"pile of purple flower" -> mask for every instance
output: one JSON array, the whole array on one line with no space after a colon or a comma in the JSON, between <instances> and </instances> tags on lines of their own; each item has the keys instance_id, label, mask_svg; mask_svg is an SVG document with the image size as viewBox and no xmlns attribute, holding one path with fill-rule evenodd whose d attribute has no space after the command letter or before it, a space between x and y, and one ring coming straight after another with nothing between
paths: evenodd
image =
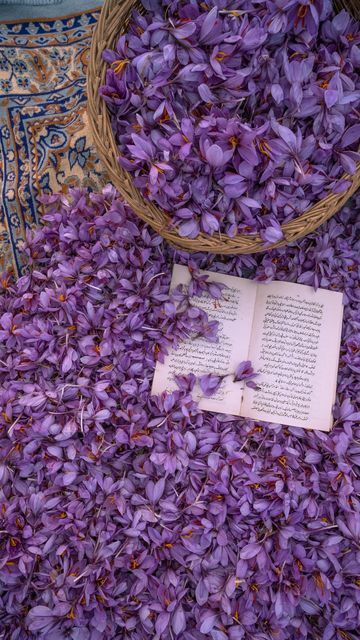
<instances>
[{"instance_id":1,"label":"pile of purple flower","mask_svg":"<svg viewBox=\"0 0 360 640\"><path fill-rule=\"evenodd\" d=\"M360 26L344 11L334 16L330 0L205 0L144 0L146 15L134 14L125 35L119 37L115 51L106 50L103 55L109 65L105 85L99 89L110 110L122 167L132 174L133 182L145 196L170 213L172 226L178 229L179 235L194 238L202 231L210 235L219 232L229 235L259 232L264 240L271 243L282 238L281 224L301 214L313 204L331 193L343 191L350 183L344 173L354 174L359 158L360 116Z\"/></svg>"},{"instance_id":2,"label":"pile of purple flower","mask_svg":"<svg viewBox=\"0 0 360 640\"><path fill-rule=\"evenodd\" d=\"M0 638L4 640L243 640L354 640L358 639L360 592L359 572L360 552L359 484L360 443L360 337L359 333L360 197L323 227L323 235L313 234L299 244L254 257L219 258L198 254L192 265L265 281L276 279L319 285L344 292L345 310L334 427L330 434L201 412L185 387L155 398L149 394L156 360L185 336L201 334L213 340L217 330L200 310L183 304L177 313L168 291L173 260L187 264L188 255L176 253L133 215L109 186L101 193L89 195L74 190L69 202L62 196L51 196L44 226L28 243L29 271L15 283L2 274L0 302ZM194 293L206 285L195 277ZM220 289L208 289L218 298Z\"/></svg>"}]
</instances>

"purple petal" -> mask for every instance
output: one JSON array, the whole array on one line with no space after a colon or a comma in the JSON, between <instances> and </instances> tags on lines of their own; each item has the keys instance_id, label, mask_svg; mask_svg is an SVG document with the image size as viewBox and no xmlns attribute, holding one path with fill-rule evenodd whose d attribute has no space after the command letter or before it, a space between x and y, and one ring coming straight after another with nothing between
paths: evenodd
<instances>
[{"instance_id":1,"label":"purple petal","mask_svg":"<svg viewBox=\"0 0 360 640\"><path fill-rule=\"evenodd\" d=\"M207 14L202 24L200 34L200 41L206 39L208 35L209 35L216 23L217 19L217 15L218 11L216 6L214 6Z\"/></svg>"},{"instance_id":2,"label":"purple petal","mask_svg":"<svg viewBox=\"0 0 360 640\"><path fill-rule=\"evenodd\" d=\"M217 620L217 615L215 614L211 611L206 611L203 615L202 617L201 624L199 629L201 633L206 634L210 633L214 626Z\"/></svg>"},{"instance_id":3,"label":"purple petal","mask_svg":"<svg viewBox=\"0 0 360 640\"><path fill-rule=\"evenodd\" d=\"M251 543L246 545L241 549L240 554L240 558L246 560L250 559L254 557L258 554L261 549L261 545L260 545L256 543Z\"/></svg>"},{"instance_id":4,"label":"purple petal","mask_svg":"<svg viewBox=\"0 0 360 640\"><path fill-rule=\"evenodd\" d=\"M351 145L359 142L360 138L360 124L355 124L347 129L343 135L341 141L342 148L345 148Z\"/></svg>"},{"instance_id":5,"label":"purple petal","mask_svg":"<svg viewBox=\"0 0 360 640\"><path fill-rule=\"evenodd\" d=\"M284 97L284 92L280 84L273 84L271 87L271 92L272 96L277 104L279 104L283 101Z\"/></svg>"},{"instance_id":6,"label":"purple petal","mask_svg":"<svg viewBox=\"0 0 360 640\"><path fill-rule=\"evenodd\" d=\"M179 40L184 40L191 36L196 30L196 26L193 22L189 22L171 31L172 35Z\"/></svg>"},{"instance_id":7,"label":"purple petal","mask_svg":"<svg viewBox=\"0 0 360 640\"><path fill-rule=\"evenodd\" d=\"M216 144L212 144L205 152L206 159L211 166L215 167L219 167L223 165L224 161L224 154L221 148Z\"/></svg>"},{"instance_id":8,"label":"purple petal","mask_svg":"<svg viewBox=\"0 0 360 640\"><path fill-rule=\"evenodd\" d=\"M205 103L214 104L216 101L216 97L211 91L208 85L202 83L202 84L199 85L198 90L199 94L201 98Z\"/></svg>"},{"instance_id":9,"label":"purple petal","mask_svg":"<svg viewBox=\"0 0 360 640\"><path fill-rule=\"evenodd\" d=\"M337 102L339 98L339 94L338 91L329 89L324 91L324 96L326 105L329 109L334 106Z\"/></svg>"},{"instance_id":10,"label":"purple petal","mask_svg":"<svg viewBox=\"0 0 360 640\"><path fill-rule=\"evenodd\" d=\"M266 229L265 230L260 232L260 237L261 235L262 239L271 244L273 244L280 241L283 237L283 233L280 227L281 226L273 227L275 226L271 226Z\"/></svg>"},{"instance_id":11,"label":"purple petal","mask_svg":"<svg viewBox=\"0 0 360 640\"><path fill-rule=\"evenodd\" d=\"M172 628L176 636L177 635L178 635L184 631L186 627L186 623L185 614L182 606L181 605L176 608L176 609L173 615L172 622Z\"/></svg>"},{"instance_id":12,"label":"purple petal","mask_svg":"<svg viewBox=\"0 0 360 640\"><path fill-rule=\"evenodd\" d=\"M179 229L179 235L182 237L196 238L198 236L199 232L200 231L198 222L196 220L192 219L180 224Z\"/></svg>"}]
</instances>

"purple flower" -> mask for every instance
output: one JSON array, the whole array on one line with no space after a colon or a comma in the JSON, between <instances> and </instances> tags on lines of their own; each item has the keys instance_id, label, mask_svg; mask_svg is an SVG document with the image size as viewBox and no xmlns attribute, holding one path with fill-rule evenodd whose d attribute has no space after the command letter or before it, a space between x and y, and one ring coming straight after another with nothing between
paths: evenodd
<instances>
[{"instance_id":1,"label":"purple flower","mask_svg":"<svg viewBox=\"0 0 360 640\"><path fill-rule=\"evenodd\" d=\"M206 396L211 396L215 394L219 388L223 380L222 376L215 375L210 373L204 375L199 378L199 382L202 393Z\"/></svg>"},{"instance_id":2,"label":"purple flower","mask_svg":"<svg viewBox=\"0 0 360 640\"><path fill-rule=\"evenodd\" d=\"M251 361L242 361L237 367L235 371L234 378L234 382L245 381L245 384L249 387L256 389L258 388L256 384L253 381L254 378L258 376L258 374L254 372L254 370L251 364Z\"/></svg>"},{"instance_id":3,"label":"purple flower","mask_svg":"<svg viewBox=\"0 0 360 640\"><path fill-rule=\"evenodd\" d=\"M196 264L193 260L189 260L187 265L191 276L191 280L188 289L189 296L196 296L201 297L204 293L208 293L213 299L220 299L223 295L222 291L227 289L227 286L223 284L210 279L210 276L202 274Z\"/></svg>"},{"instance_id":4,"label":"purple flower","mask_svg":"<svg viewBox=\"0 0 360 640\"><path fill-rule=\"evenodd\" d=\"M282 240L284 236L282 230L280 226L276 221L272 221L270 225L264 230L260 232L262 238L266 243L270 244L274 244Z\"/></svg>"}]
</instances>

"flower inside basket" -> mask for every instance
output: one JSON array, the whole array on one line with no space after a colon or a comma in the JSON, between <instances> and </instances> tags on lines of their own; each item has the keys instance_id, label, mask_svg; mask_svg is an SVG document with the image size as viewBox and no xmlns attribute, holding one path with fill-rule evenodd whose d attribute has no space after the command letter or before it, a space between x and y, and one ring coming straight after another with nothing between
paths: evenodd
<instances>
[{"instance_id":1,"label":"flower inside basket","mask_svg":"<svg viewBox=\"0 0 360 640\"><path fill-rule=\"evenodd\" d=\"M345 10L335 15L328 0L316 0L309 5L291 1L281 9L265 0L256 4L240 0L227 9L226 3L146 2L141 11L130 11L135 3L129 2L122 8L108 1L109 18L116 19L123 33L119 38L115 32L107 50L102 49L100 98L107 104L105 124L112 142L107 160L117 177L116 187L125 176L124 194L139 215L148 220L157 231L187 248L233 251L240 238L247 238L251 250L288 241L307 233L333 214L357 188L360 178L357 166L359 159L360 53L358 24ZM100 25L105 37L108 23L104 18ZM95 108L90 97L90 113ZM95 136L97 143L102 131Z\"/></svg>"}]
</instances>

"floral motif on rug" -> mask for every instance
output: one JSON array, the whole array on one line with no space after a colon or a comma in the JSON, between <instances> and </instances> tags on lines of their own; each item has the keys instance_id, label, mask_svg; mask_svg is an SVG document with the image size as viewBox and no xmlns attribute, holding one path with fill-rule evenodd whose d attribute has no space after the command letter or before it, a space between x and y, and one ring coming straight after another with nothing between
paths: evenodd
<instances>
[{"instance_id":1,"label":"floral motif on rug","mask_svg":"<svg viewBox=\"0 0 360 640\"><path fill-rule=\"evenodd\" d=\"M18 275L24 272L25 267L20 248L27 228L34 228L39 224L43 210L40 199L41 193L60 191L65 192L71 187L87 186L96 189L104 180L101 167L94 147L86 113L86 72L91 36L99 14L99 9L92 9L81 14L30 22L0 23L0 184L1 202L0 225L0 272L11 266Z\"/></svg>"}]
</instances>

